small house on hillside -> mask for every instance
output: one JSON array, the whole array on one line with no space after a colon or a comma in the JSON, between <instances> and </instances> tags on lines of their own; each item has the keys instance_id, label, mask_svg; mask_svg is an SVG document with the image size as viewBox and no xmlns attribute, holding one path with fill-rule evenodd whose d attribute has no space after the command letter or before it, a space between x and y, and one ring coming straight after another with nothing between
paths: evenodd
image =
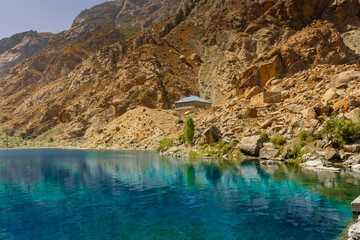
<instances>
[{"instance_id":1,"label":"small house on hillside","mask_svg":"<svg viewBox=\"0 0 360 240\"><path fill-rule=\"evenodd\" d=\"M187 109L200 108L204 108L211 107L212 103L201 98L196 96L191 95L187 96L187 97L176 102L175 103L175 109L178 110Z\"/></svg>"}]
</instances>

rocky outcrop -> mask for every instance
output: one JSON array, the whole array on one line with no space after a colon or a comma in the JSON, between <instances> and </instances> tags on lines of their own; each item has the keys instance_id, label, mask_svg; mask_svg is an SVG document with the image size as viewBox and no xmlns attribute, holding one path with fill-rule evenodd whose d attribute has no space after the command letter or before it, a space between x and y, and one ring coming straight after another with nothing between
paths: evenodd
<instances>
[{"instance_id":1,"label":"rocky outcrop","mask_svg":"<svg viewBox=\"0 0 360 240\"><path fill-rule=\"evenodd\" d=\"M354 117L354 112L359 105L359 65L353 64L358 58L355 53L344 44L341 34L346 24L356 25L357 12L350 10L352 21L336 19L329 13L336 11L343 13L351 4L360 5L354 1L349 5L343 1L320 0L312 1L307 0L255 1L240 0L178 1L121 0L105 3L83 12L75 20L72 28L59 34L52 36L47 47L34 56L6 72L0 72L0 126L15 136L23 131L40 134L58 125L63 129L57 138L68 140L74 138L96 138L100 144L115 144L114 137L134 147L144 143L151 146L133 129L133 137L120 138L116 126L107 132L103 128L125 115L130 118L139 107L167 110L169 114L174 102L189 94L198 95L213 102L213 108L190 113L196 120L198 129L196 135L200 138L206 129L216 125L221 132L223 141L232 142L265 132L271 136L283 136L287 140L293 139L302 128L312 132L320 126L321 122L332 115L338 114L345 118ZM141 134L149 121L145 111L135 123L127 122L139 128ZM174 140L181 130L182 125L172 122L172 131L158 131L165 134L174 132ZM176 120L183 121L186 113L178 112ZM258 155L260 149L256 147L249 150L250 154ZM332 94L325 92L332 88ZM156 114L152 115L156 123Z\"/></svg>"},{"instance_id":2,"label":"rocky outcrop","mask_svg":"<svg viewBox=\"0 0 360 240\"><path fill-rule=\"evenodd\" d=\"M261 136L257 135L249 137L247 137L243 138L240 143L240 151L246 155L253 156L259 156L259 152L262 146L262 140Z\"/></svg>"},{"instance_id":3,"label":"rocky outcrop","mask_svg":"<svg viewBox=\"0 0 360 240\"><path fill-rule=\"evenodd\" d=\"M82 11L74 20L71 28L80 28L87 32L89 28L93 28L96 26L106 24L115 24L120 26L124 29L130 29L135 32L153 25L163 19L175 13L181 2L181 0L168 0L164 1L160 0L119 0L115 1L107 2Z\"/></svg>"},{"instance_id":4,"label":"rocky outcrop","mask_svg":"<svg viewBox=\"0 0 360 240\"><path fill-rule=\"evenodd\" d=\"M44 33L40 34L34 31L29 31L23 33L15 34L9 38L5 38L0 41L0 70L7 69L28 58L32 56L42 49L46 47L50 38L52 34L48 33Z\"/></svg>"}]
</instances>

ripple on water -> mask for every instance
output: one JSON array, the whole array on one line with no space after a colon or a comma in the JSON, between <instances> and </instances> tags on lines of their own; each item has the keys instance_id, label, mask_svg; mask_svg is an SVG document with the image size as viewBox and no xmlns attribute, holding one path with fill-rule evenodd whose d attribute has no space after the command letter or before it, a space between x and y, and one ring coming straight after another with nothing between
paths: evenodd
<instances>
[{"instance_id":1,"label":"ripple on water","mask_svg":"<svg viewBox=\"0 0 360 240\"><path fill-rule=\"evenodd\" d=\"M355 174L339 173L329 175L305 172L301 169L290 165L275 167L270 170L251 162L228 164L213 162L180 162L175 159L162 157L150 152L102 152L39 150L18 150L14 151L0 151L1 166L0 171L0 239L50 239L98 239L302 239L334 239L346 225L351 217L350 201L360 193L359 182L360 176Z\"/></svg>"}]
</instances>

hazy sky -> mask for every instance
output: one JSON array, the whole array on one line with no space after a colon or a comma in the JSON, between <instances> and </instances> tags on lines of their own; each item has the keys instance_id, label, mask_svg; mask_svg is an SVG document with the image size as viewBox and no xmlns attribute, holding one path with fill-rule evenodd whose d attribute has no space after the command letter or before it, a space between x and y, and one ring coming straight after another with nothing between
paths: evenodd
<instances>
[{"instance_id":1,"label":"hazy sky","mask_svg":"<svg viewBox=\"0 0 360 240\"><path fill-rule=\"evenodd\" d=\"M14 34L30 30L35 30L39 32L51 32L56 33L70 28L73 20L82 10L89 8L100 3L105 2L105 0L0 0L0 38L9 37Z\"/></svg>"}]
</instances>

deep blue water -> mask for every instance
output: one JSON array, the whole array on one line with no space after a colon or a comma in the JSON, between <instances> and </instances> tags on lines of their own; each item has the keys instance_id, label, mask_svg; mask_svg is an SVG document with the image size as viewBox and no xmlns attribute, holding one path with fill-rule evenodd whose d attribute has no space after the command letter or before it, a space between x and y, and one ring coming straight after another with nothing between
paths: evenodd
<instances>
[{"instance_id":1,"label":"deep blue water","mask_svg":"<svg viewBox=\"0 0 360 240\"><path fill-rule=\"evenodd\" d=\"M350 203L360 192L360 176L346 173L328 173L306 172L298 167L283 165L271 168L263 168L254 162L234 163L199 161L187 161L163 157L151 152L102 152L47 150L0 150L0 240L21 239L52 239L182 239L311 239L335 239L345 228L352 216Z\"/></svg>"}]
</instances>

